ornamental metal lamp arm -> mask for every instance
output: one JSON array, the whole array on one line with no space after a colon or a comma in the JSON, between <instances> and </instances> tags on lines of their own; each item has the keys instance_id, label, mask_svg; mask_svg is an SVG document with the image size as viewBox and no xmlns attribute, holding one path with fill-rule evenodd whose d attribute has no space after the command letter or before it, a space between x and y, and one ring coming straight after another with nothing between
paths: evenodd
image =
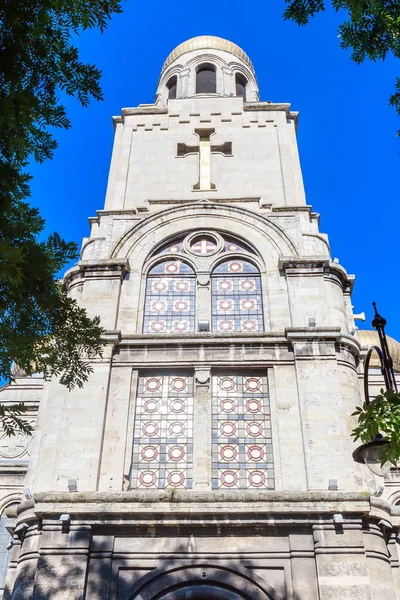
<instances>
[{"instance_id":1,"label":"ornamental metal lamp arm","mask_svg":"<svg viewBox=\"0 0 400 600\"><path fill-rule=\"evenodd\" d=\"M364 365L364 392L366 405L370 403L369 398L369 389L368 380L370 359L373 351L376 351L379 357L381 365L381 371L385 382L386 390L392 390L397 393L397 386L393 366L393 361L390 355L385 330L386 320L378 313L375 301L373 303L375 314L372 325L377 331L379 336L380 346L372 346L368 351Z\"/></svg>"},{"instance_id":2,"label":"ornamental metal lamp arm","mask_svg":"<svg viewBox=\"0 0 400 600\"><path fill-rule=\"evenodd\" d=\"M384 328L386 324L386 320L377 312L376 303L373 303L375 314L372 325L377 331L379 336L380 346L372 346L368 351L364 365L364 384L365 404L370 405L368 384L370 359L373 351L376 351L379 357L382 373L387 391L391 390L397 393L397 387L393 367L393 362L390 355L386 336ZM358 463L365 463L374 474L382 477L387 473L391 466L391 462L387 460L384 464L382 461L383 451L389 443L379 432L375 439L357 448L353 453L353 459Z\"/></svg>"}]
</instances>

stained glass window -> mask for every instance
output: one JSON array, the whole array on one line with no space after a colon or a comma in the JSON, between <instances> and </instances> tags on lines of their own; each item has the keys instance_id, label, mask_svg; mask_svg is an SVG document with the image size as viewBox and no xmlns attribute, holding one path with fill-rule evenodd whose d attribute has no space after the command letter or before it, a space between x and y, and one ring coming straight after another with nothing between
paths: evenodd
<instances>
[{"instance_id":1,"label":"stained glass window","mask_svg":"<svg viewBox=\"0 0 400 600\"><path fill-rule=\"evenodd\" d=\"M244 376L234 372L213 376L212 386L212 489L274 489L274 472L270 412L267 378L250 372Z\"/></svg>"},{"instance_id":2,"label":"stained glass window","mask_svg":"<svg viewBox=\"0 0 400 600\"><path fill-rule=\"evenodd\" d=\"M180 237L168 242L158 249L154 254L176 254L182 252L183 242L184 237Z\"/></svg>"},{"instance_id":3,"label":"stained glass window","mask_svg":"<svg viewBox=\"0 0 400 600\"><path fill-rule=\"evenodd\" d=\"M139 378L135 420L133 457L131 475L131 488L183 488L190 489L192 485L193 425L193 378L187 374L165 374L144 375Z\"/></svg>"},{"instance_id":4,"label":"stained glass window","mask_svg":"<svg viewBox=\"0 0 400 600\"><path fill-rule=\"evenodd\" d=\"M249 246L243 242L236 239L228 236L224 236L224 248L226 252L245 252L249 253L254 254L254 250Z\"/></svg>"},{"instance_id":5,"label":"stained glass window","mask_svg":"<svg viewBox=\"0 0 400 600\"><path fill-rule=\"evenodd\" d=\"M217 245L216 240L208 236L205 235L195 239L190 246L191 251L196 254L205 256L211 254L216 251Z\"/></svg>"},{"instance_id":6,"label":"stained glass window","mask_svg":"<svg viewBox=\"0 0 400 600\"><path fill-rule=\"evenodd\" d=\"M254 332L263 331L263 317L260 275L258 270L252 263L239 259L233 259L224 262L217 266L212 275L212 330L218 332Z\"/></svg>"},{"instance_id":7,"label":"stained glass window","mask_svg":"<svg viewBox=\"0 0 400 600\"><path fill-rule=\"evenodd\" d=\"M8 549L9 545L12 540L12 536L7 532L6 525L7 519L6 515L4 511L0 519L0 591L4 588L6 578L10 559L11 555L11 549ZM12 505L10 505L6 508L8 508Z\"/></svg>"},{"instance_id":8,"label":"stained glass window","mask_svg":"<svg viewBox=\"0 0 400 600\"><path fill-rule=\"evenodd\" d=\"M164 334L173 333L188 333L194 331L195 306L195 282L194 273L190 266L180 260L170 260L159 263L151 269L147 278L144 324L143 333L160 333Z\"/></svg>"}]
</instances>

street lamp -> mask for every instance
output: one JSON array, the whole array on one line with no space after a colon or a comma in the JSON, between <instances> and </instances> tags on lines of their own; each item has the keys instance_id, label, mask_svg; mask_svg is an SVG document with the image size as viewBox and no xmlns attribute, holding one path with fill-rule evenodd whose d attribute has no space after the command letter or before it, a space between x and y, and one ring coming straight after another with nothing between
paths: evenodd
<instances>
[{"instance_id":1,"label":"street lamp","mask_svg":"<svg viewBox=\"0 0 400 600\"><path fill-rule=\"evenodd\" d=\"M365 404L370 405L369 394L369 384L368 380L369 372L369 365L373 351L377 351L381 365L381 371L385 382L386 390L398 391L393 368L393 362L390 355L384 328L386 324L386 320L377 312L376 303L373 303L375 314L372 325L377 331L379 336L380 346L373 346L369 348L364 365L364 388ZM379 433L374 440L357 448L353 453L353 459L359 463L366 464L371 471L376 475L384 477L389 470L391 466L390 460L381 465L382 454L384 449L389 443L383 440L383 436Z\"/></svg>"}]
</instances>

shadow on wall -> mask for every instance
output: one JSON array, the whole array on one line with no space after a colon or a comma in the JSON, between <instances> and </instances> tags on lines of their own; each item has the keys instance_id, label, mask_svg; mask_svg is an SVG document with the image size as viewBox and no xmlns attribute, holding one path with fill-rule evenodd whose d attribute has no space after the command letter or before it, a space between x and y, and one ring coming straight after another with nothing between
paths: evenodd
<instances>
[{"instance_id":1,"label":"shadow on wall","mask_svg":"<svg viewBox=\"0 0 400 600\"><path fill-rule=\"evenodd\" d=\"M146 558L114 559L114 569L111 553L105 552L100 556L91 558L89 568L86 555L78 554L58 554L40 555L36 569L33 562L27 561L19 566L20 571L11 594L9 589L5 591L4 600L59 600L72 597L88 600L198 600L280 600L302 600L297 594L288 596L277 591L263 579L252 571L260 566L246 557L238 556L236 560L210 558L200 559L193 553L188 555L187 548L179 544L174 550L174 554L186 554L187 558L177 559L153 555ZM149 570L148 559L153 557L161 567ZM124 572L124 581L120 580L120 571ZM144 575L138 579L139 572Z\"/></svg>"}]
</instances>

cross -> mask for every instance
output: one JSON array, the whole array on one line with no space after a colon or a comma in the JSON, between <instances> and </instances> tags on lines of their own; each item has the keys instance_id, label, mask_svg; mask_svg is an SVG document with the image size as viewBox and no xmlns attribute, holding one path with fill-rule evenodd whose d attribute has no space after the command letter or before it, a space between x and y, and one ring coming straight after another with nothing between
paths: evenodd
<instances>
[{"instance_id":1,"label":"cross","mask_svg":"<svg viewBox=\"0 0 400 600\"><path fill-rule=\"evenodd\" d=\"M199 181L193 186L193 190L212 190L216 188L215 184L211 182L211 156L213 153L217 153L227 156L232 156L232 143L228 142L218 145L212 145L210 140L211 136L215 133L215 129L195 129L195 133L199 136L199 146L189 146L183 143L177 143L177 157L185 157L190 154L197 153L199 154Z\"/></svg>"}]
</instances>

